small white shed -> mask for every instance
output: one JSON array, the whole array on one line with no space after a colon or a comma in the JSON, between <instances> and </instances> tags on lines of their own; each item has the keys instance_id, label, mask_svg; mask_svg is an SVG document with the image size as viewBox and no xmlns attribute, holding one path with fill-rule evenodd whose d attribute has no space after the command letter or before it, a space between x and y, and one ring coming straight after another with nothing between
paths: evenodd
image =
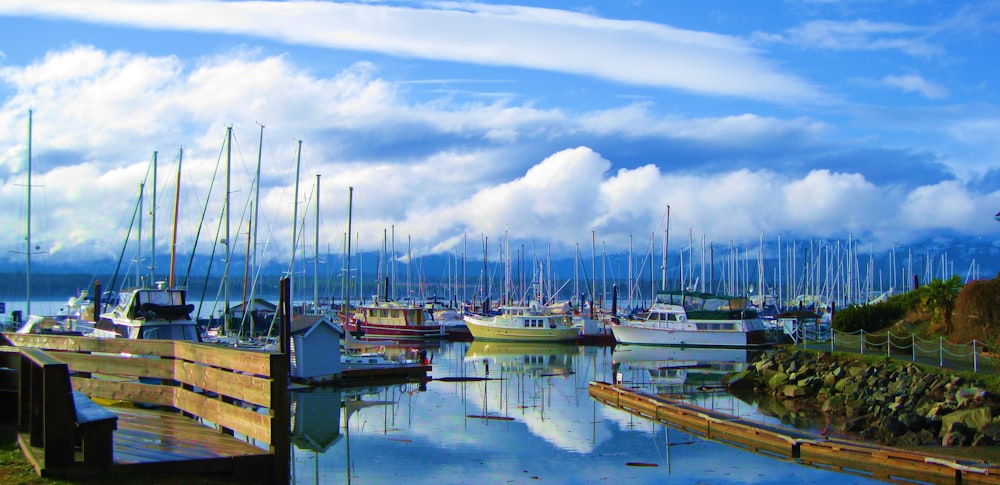
<instances>
[{"instance_id":1,"label":"small white shed","mask_svg":"<svg viewBox=\"0 0 1000 485\"><path fill-rule=\"evenodd\" d=\"M340 324L323 315L305 315L294 317L292 323L290 350L291 355L290 364L290 372L293 378L306 379L332 378L341 374L341 341L345 333Z\"/></svg>"}]
</instances>

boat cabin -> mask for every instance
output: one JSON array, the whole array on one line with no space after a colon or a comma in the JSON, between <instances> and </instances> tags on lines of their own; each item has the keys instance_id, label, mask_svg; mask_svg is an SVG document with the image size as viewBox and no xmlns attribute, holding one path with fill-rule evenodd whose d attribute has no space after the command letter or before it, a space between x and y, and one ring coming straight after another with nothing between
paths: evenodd
<instances>
[{"instance_id":1,"label":"boat cabin","mask_svg":"<svg viewBox=\"0 0 1000 485\"><path fill-rule=\"evenodd\" d=\"M96 336L136 339L154 339L200 341L196 322L190 318L190 314L194 309L194 305L186 303L185 298L186 293L184 289L151 288L142 288L120 295L118 304L108 313L102 315L101 319L95 326Z\"/></svg>"}]
</instances>

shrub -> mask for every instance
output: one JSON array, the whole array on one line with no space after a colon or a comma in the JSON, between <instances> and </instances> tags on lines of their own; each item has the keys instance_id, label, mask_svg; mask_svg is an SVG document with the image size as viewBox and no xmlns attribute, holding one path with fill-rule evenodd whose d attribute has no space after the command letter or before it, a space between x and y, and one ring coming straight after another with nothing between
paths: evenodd
<instances>
[{"instance_id":1,"label":"shrub","mask_svg":"<svg viewBox=\"0 0 1000 485\"><path fill-rule=\"evenodd\" d=\"M953 331L948 340L957 343L965 343L975 340L982 342L995 349L999 343L997 333L1000 328L1000 279L973 281L965 285L958 294L954 306L952 319Z\"/></svg>"},{"instance_id":2,"label":"shrub","mask_svg":"<svg viewBox=\"0 0 1000 485\"><path fill-rule=\"evenodd\" d=\"M831 325L835 330L843 332L852 332L863 330L867 332L880 330L889 327L903 317L909 307L904 305L910 300L906 298L899 298L893 297L884 302L871 305L853 305L837 311L834 316Z\"/></svg>"}]
</instances>

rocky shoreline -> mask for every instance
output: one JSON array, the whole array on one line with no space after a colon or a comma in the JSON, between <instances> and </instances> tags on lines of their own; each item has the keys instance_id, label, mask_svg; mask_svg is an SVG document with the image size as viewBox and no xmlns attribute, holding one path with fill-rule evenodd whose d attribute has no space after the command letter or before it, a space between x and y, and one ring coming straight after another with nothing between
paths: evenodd
<instances>
[{"instance_id":1,"label":"rocky shoreline","mask_svg":"<svg viewBox=\"0 0 1000 485\"><path fill-rule=\"evenodd\" d=\"M1000 444L1000 396L986 391L982 383L945 372L929 371L909 362L886 360L872 363L832 354L787 348L779 348L764 354L744 371L729 375L724 383L731 393L749 401L774 400L772 407L785 411L783 418L813 418L824 434L833 434L873 441L892 446L906 446L938 444L944 446L992 446Z\"/></svg>"}]
</instances>

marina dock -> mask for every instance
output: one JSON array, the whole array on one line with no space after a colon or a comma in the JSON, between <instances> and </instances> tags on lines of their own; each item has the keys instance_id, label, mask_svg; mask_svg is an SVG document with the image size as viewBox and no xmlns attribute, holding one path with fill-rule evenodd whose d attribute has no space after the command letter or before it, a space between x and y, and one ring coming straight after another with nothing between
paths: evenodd
<instances>
[{"instance_id":1,"label":"marina dock","mask_svg":"<svg viewBox=\"0 0 1000 485\"><path fill-rule=\"evenodd\" d=\"M180 474L256 483L287 483L289 476L289 451L288 354L247 351L185 341L112 339L50 335L4 334L8 345L0 347L4 404L16 406L18 442L40 476L74 479L92 477L163 478Z\"/></svg>"},{"instance_id":2,"label":"marina dock","mask_svg":"<svg viewBox=\"0 0 1000 485\"><path fill-rule=\"evenodd\" d=\"M1000 467L990 464L961 460L864 443L836 439L752 421L671 399L648 394L620 386L594 381L589 384L589 393L592 398L606 405L696 436L784 460L791 460L807 465L897 483L969 483L1000 484Z\"/></svg>"}]
</instances>

